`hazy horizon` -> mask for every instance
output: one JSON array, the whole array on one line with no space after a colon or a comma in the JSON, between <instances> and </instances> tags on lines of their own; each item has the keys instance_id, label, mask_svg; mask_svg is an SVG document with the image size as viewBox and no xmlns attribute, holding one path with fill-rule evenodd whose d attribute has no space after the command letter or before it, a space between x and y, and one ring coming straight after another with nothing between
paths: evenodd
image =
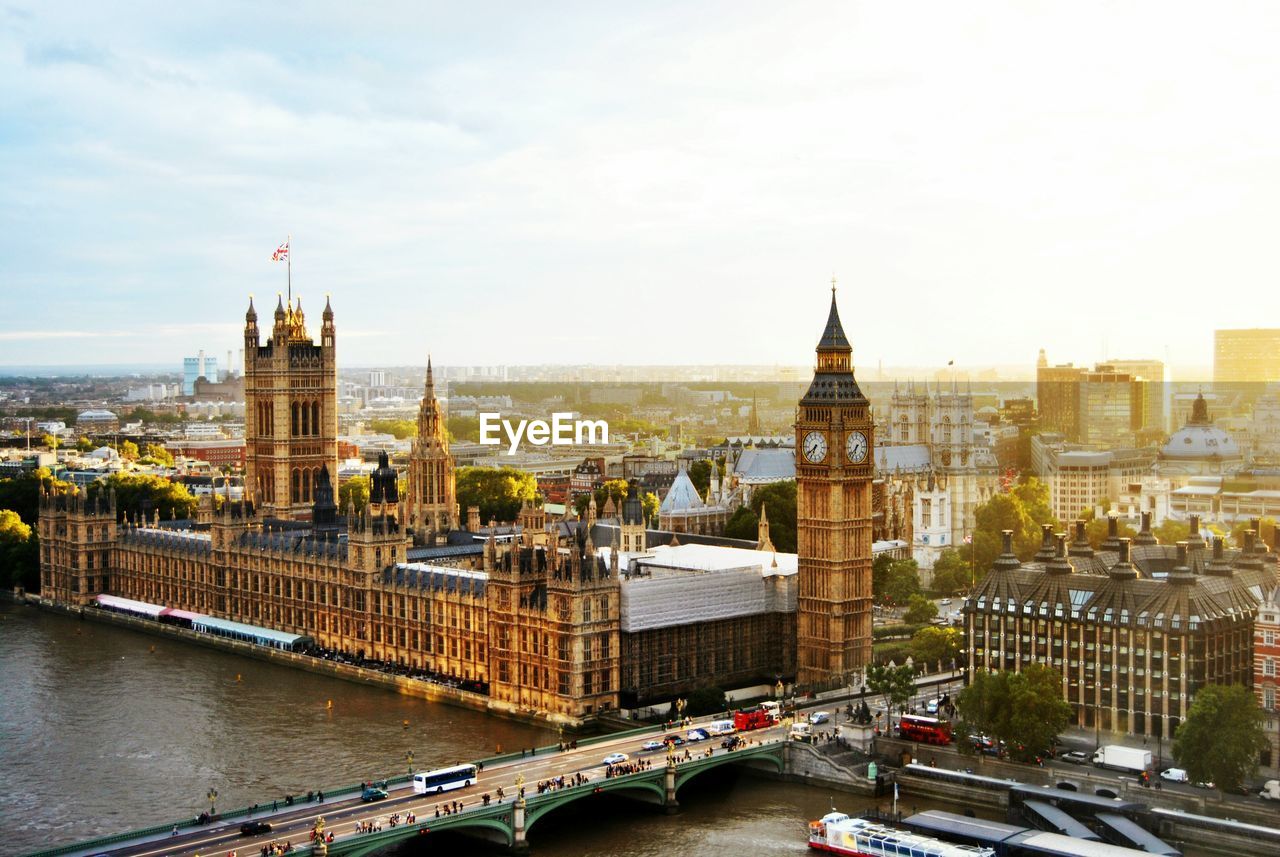
<instances>
[{"instance_id":1,"label":"hazy horizon","mask_svg":"<svg viewBox=\"0 0 1280 857\"><path fill-rule=\"evenodd\" d=\"M1274 307L1274 202L1280 192L1280 5L1117 4L1015 5L816 3L798 7L724 2L482 7L392 2L371 7L137 4L128 15L109 5L18 2L0 8L0 267L8 311L0 322L0 364L164 363L238 348L250 293L267 323L287 275L270 254L292 234L293 284L315 329L325 293L332 293L342 365L422 364L427 351L448 365L611 364L806 365L823 326L833 272L857 366L1033 365L1042 346L1052 363L1147 357L1186 367L1209 367L1215 327L1280 327Z\"/></svg>"}]
</instances>

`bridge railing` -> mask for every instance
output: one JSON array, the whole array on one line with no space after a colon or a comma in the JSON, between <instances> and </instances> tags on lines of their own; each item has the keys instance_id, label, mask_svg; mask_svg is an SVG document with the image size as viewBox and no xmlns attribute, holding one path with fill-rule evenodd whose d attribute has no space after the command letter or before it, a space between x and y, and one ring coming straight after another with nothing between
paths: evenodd
<instances>
[{"instance_id":1,"label":"bridge railing","mask_svg":"<svg viewBox=\"0 0 1280 857\"><path fill-rule=\"evenodd\" d=\"M168 834L176 827L182 832L202 826L193 816L182 820L66 845L31 853L25 857L60 857L82 851L96 851L106 846ZM579 748L621 738L658 734L666 731L666 724L650 725L620 732L607 733L575 739ZM479 765L488 766L516 760L549 755L559 751L559 745L546 745L534 748L534 754L521 751L498 754L475 761ZM214 818L218 821L236 820L264 813L264 805L259 804L222 812ZM358 793L364 788L363 783L321 790L326 798L347 796ZM409 784L412 778L406 773L384 779L389 786ZM276 802L281 806L271 812L279 812L281 808L291 809L308 804L304 799L300 804L296 797L292 807L284 807L282 799Z\"/></svg>"}]
</instances>

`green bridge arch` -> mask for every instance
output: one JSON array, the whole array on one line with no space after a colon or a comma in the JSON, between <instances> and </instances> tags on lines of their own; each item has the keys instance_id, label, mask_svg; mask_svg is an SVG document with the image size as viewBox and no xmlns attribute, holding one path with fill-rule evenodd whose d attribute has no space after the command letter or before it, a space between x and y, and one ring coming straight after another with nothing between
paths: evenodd
<instances>
[{"instance_id":1,"label":"green bridge arch","mask_svg":"<svg viewBox=\"0 0 1280 857\"><path fill-rule=\"evenodd\" d=\"M338 839L329 846L328 853L334 857L367 857L384 848L411 838L437 832L475 830L492 833L509 847L517 843L514 822L515 808L513 803L503 802L483 808L477 807L461 814L421 820L411 825L401 825L376 833ZM667 797L666 784L667 770L665 765L641 773L600 780L538 795L527 796L525 801L524 833L526 837L533 825L547 814L574 802L596 794L636 792L655 806L665 806ZM780 773L785 772L784 743L779 741L678 763L675 776L675 792L695 777L709 770L727 765L763 766ZM300 856L314 853L309 847L296 851Z\"/></svg>"}]
</instances>

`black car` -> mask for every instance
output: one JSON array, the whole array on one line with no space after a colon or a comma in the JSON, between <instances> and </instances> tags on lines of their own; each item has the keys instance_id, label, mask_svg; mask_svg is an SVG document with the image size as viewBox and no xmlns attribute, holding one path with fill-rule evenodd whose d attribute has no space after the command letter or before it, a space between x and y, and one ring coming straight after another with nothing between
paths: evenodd
<instances>
[{"instance_id":1,"label":"black car","mask_svg":"<svg viewBox=\"0 0 1280 857\"><path fill-rule=\"evenodd\" d=\"M242 836L252 836L272 832L272 826L269 822L263 821L250 821L241 825L240 832Z\"/></svg>"}]
</instances>

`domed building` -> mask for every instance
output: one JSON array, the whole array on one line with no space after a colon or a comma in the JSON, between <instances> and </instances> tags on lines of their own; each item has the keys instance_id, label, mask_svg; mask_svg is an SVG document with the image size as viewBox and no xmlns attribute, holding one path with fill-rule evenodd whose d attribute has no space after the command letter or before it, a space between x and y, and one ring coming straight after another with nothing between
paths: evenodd
<instances>
[{"instance_id":1,"label":"domed building","mask_svg":"<svg viewBox=\"0 0 1280 857\"><path fill-rule=\"evenodd\" d=\"M1159 469L1161 474L1185 485L1186 477L1227 474L1235 471L1243 461L1243 455L1237 442L1228 432L1214 425L1210 418L1206 401L1201 393L1195 400L1190 417L1182 428L1172 434L1168 441L1161 447L1159 455Z\"/></svg>"}]
</instances>

